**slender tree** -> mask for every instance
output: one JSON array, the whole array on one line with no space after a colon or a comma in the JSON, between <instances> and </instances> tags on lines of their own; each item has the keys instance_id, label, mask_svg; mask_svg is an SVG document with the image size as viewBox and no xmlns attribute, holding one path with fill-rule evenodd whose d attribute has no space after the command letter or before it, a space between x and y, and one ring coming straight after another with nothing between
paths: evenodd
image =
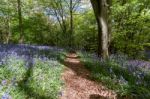
<instances>
[{"instance_id":1,"label":"slender tree","mask_svg":"<svg viewBox=\"0 0 150 99\"><path fill-rule=\"evenodd\" d=\"M50 4L49 9L53 12L52 16L53 14L56 18L61 28L63 33L66 34L67 30L67 24L65 19L67 19L66 16L67 18L65 11L63 1L61 0L57 1L59 0L54 0L50 2Z\"/></svg>"},{"instance_id":2,"label":"slender tree","mask_svg":"<svg viewBox=\"0 0 150 99\"><path fill-rule=\"evenodd\" d=\"M8 16L7 19L7 25L8 33L6 39L6 44L8 44L10 40L11 35L10 24L10 16Z\"/></svg>"},{"instance_id":3,"label":"slender tree","mask_svg":"<svg viewBox=\"0 0 150 99\"><path fill-rule=\"evenodd\" d=\"M64 34L66 34L66 37L68 37L68 45L66 46L73 47L74 40L73 36L74 32L74 12L76 11L78 6L79 6L81 0L54 0L50 2L50 4L49 8L53 11L53 16L54 14L56 18L59 23L60 26ZM68 26L67 22L69 18L69 32L68 34L67 24Z\"/></svg>"},{"instance_id":4,"label":"slender tree","mask_svg":"<svg viewBox=\"0 0 150 99\"><path fill-rule=\"evenodd\" d=\"M70 0L70 37L71 35L70 40L71 38L70 43L71 48L73 44L72 45L73 40L72 42L73 38L72 35L73 37L73 2L74 1Z\"/></svg>"},{"instance_id":5,"label":"slender tree","mask_svg":"<svg viewBox=\"0 0 150 99\"><path fill-rule=\"evenodd\" d=\"M74 31L74 14L72 14L76 11L76 7L77 9L79 5L81 1L82 0L71 0L67 1L69 0L64 0L68 6L69 10L70 22L70 32L69 30L70 34L69 37L70 35L70 42L69 46L72 47L73 47L74 37L73 39Z\"/></svg>"},{"instance_id":6,"label":"slender tree","mask_svg":"<svg viewBox=\"0 0 150 99\"><path fill-rule=\"evenodd\" d=\"M21 7L22 9L21 5L21 1L19 0L17 0L17 6L18 4L17 10L18 8L18 12L19 26L20 34L19 43L23 43L24 37L23 27L22 16L22 12Z\"/></svg>"}]
</instances>

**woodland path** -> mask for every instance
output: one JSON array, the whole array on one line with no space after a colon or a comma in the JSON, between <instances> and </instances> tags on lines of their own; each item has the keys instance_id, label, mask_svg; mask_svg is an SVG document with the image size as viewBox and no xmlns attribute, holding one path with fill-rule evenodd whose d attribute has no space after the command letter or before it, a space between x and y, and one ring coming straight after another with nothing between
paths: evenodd
<instances>
[{"instance_id":1,"label":"woodland path","mask_svg":"<svg viewBox=\"0 0 150 99\"><path fill-rule=\"evenodd\" d=\"M77 56L77 55L73 53L69 53L71 54L68 54L66 60L64 62L64 66L65 64L66 68L63 74L62 75L62 79L64 80L65 84L65 86L61 96L60 99L115 99L116 95L113 91L109 90L101 84L96 82L89 79L90 72L86 69L85 69L84 65L80 62L80 60Z\"/></svg>"}]
</instances>

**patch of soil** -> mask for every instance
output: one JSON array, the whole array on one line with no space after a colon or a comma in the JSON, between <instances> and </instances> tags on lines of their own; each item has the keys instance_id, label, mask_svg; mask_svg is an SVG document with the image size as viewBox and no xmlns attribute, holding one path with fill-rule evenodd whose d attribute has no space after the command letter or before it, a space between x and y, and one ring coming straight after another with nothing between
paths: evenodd
<instances>
[{"instance_id":1,"label":"patch of soil","mask_svg":"<svg viewBox=\"0 0 150 99\"><path fill-rule=\"evenodd\" d=\"M62 92L62 96L61 94L60 99L116 99L116 96L115 92L111 91L101 84L93 81L89 79L90 72L88 71L80 61L77 55L72 53L70 54L68 54L66 59L64 63L64 65L67 67L62 75L62 79L64 80L65 84L64 90Z\"/></svg>"}]
</instances>

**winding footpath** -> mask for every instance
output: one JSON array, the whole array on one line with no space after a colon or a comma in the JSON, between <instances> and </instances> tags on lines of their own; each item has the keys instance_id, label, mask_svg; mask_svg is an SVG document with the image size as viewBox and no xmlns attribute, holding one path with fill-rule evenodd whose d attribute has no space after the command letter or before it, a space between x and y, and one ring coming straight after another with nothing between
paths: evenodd
<instances>
[{"instance_id":1,"label":"winding footpath","mask_svg":"<svg viewBox=\"0 0 150 99\"><path fill-rule=\"evenodd\" d=\"M106 87L99 83L96 83L96 82L89 79L90 72L86 69L85 68L83 64L80 61L76 54L68 54L66 59L64 63L64 65L67 67L62 75L62 79L64 80L65 84L64 90L62 92L62 96L61 94L60 99L116 99L116 94L112 91L107 89Z\"/></svg>"}]
</instances>

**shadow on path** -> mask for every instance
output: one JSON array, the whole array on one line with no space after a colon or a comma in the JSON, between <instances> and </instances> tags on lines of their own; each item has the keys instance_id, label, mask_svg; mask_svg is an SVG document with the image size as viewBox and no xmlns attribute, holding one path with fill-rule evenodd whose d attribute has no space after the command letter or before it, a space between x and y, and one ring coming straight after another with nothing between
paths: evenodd
<instances>
[{"instance_id":1,"label":"shadow on path","mask_svg":"<svg viewBox=\"0 0 150 99\"><path fill-rule=\"evenodd\" d=\"M64 62L64 66L65 64L66 68L62 76L62 77L65 82L65 88L60 99L115 99L116 96L115 93L110 90L109 90L101 84L99 84L91 80L89 76L90 74L90 73L84 66L80 61L78 57L75 53L71 53L66 56L67 57L65 61Z\"/></svg>"}]
</instances>

